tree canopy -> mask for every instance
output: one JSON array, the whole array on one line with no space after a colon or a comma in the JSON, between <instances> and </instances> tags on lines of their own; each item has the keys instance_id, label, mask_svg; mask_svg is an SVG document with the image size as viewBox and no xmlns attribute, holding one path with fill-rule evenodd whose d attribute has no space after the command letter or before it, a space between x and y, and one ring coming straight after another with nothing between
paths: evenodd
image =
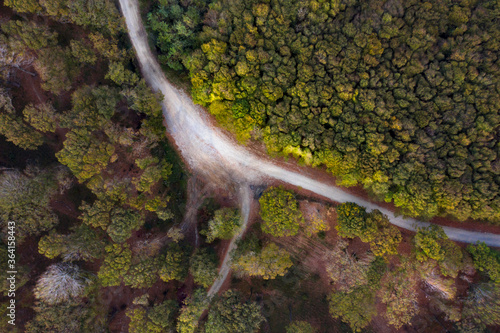
<instances>
[{"instance_id":1,"label":"tree canopy","mask_svg":"<svg viewBox=\"0 0 500 333\"><path fill-rule=\"evenodd\" d=\"M301 223L303 223L303 217L298 207L298 203L292 192L280 187L273 187L267 190L266 190L259 200L260 206L260 213L263 221L262 228L263 231L276 237L287 236L293 236L297 234Z\"/></svg>"},{"instance_id":2,"label":"tree canopy","mask_svg":"<svg viewBox=\"0 0 500 333\"><path fill-rule=\"evenodd\" d=\"M289 268L293 265L290 255L286 250L279 247L274 243L269 243L261 249L243 251L239 251L233 255L232 262L232 268L236 270L239 274L253 276L261 277L264 279L273 279L279 276L283 276L287 273Z\"/></svg>"},{"instance_id":3,"label":"tree canopy","mask_svg":"<svg viewBox=\"0 0 500 333\"><path fill-rule=\"evenodd\" d=\"M484 272L488 275L490 279L496 283L500 283L500 256L495 250L491 249L484 243L479 243L475 245L468 245L467 250L472 256L475 268L480 271Z\"/></svg>"},{"instance_id":4,"label":"tree canopy","mask_svg":"<svg viewBox=\"0 0 500 333\"><path fill-rule=\"evenodd\" d=\"M41 170L32 170L28 169L22 172L16 170L2 172L0 175L0 222L5 236L7 233L8 221L16 221L15 231L16 237L20 240L30 235L38 235L42 232L50 230L60 222L50 206L50 200L57 192L58 188L58 184L56 176L57 170L53 169Z\"/></svg>"},{"instance_id":5,"label":"tree canopy","mask_svg":"<svg viewBox=\"0 0 500 333\"><path fill-rule=\"evenodd\" d=\"M247 139L253 134L264 141L270 152L293 156L308 164L324 166L346 186L360 184L380 198L393 202L407 215L428 217L447 213L463 220L470 218L500 222L497 168L499 77L500 71L496 63L500 37L496 20L498 10L496 1L489 0L457 3L451 0L441 0L430 3L414 1L361 1L333 2L301 1L215 0L211 5L198 38L201 46L195 49L185 64L190 74L194 101L207 107L220 124L234 132L238 138Z\"/></svg>"},{"instance_id":6,"label":"tree canopy","mask_svg":"<svg viewBox=\"0 0 500 333\"><path fill-rule=\"evenodd\" d=\"M131 333L156 333L173 332L175 328L175 317L178 311L178 307L176 302L172 300L168 300L151 307L138 307L134 309L129 309L126 314L130 318L129 331Z\"/></svg>"},{"instance_id":7,"label":"tree canopy","mask_svg":"<svg viewBox=\"0 0 500 333\"><path fill-rule=\"evenodd\" d=\"M254 303L249 302L241 303L241 296L236 292L229 290L224 293L211 307L208 314L208 318L205 327L205 332L208 333L231 332L252 333L257 332L264 318L261 313L261 309Z\"/></svg>"},{"instance_id":8,"label":"tree canopy","mask_svg":"<svg viewBox=\"0 0 500 333\"><path fill-rule=\"evenodd\" d=\"M198 251L191 257L189 271L193 277L195 283L200 285L205 288L210 287L218 276L218 259L216 254L206 249L203 249Z\"/></svg>"},{"instance_id":9,"label":"tree canopy","mask_svg":"<svg viewBox=\"0 0 500 333\"><path fill-rule=\"evenodd\" d=\"M208 223L208 229L204 232L207 237L207 242L212 243L216 238L223 239L231 239L239 230L240 225L242 224L241 217L237 209L229 208L222 208L215 211L214 216Z\"/></svg>"}]
</instances>

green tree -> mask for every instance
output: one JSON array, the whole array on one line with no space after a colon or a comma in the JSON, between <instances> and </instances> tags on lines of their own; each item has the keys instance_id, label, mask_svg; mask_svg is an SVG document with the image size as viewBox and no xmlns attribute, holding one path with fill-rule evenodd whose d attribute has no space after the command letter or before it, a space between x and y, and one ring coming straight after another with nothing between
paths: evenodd
<instances>
[{"instance_id":1,"label":"green tree","mask_svg":"<svg viewBox=\"0 0 500 333\"><path fill-rule=\"evenodd\" d=\"M168 251L162 260L160 265L159 274L160 277L163 281L168 282L173 280L182 281L186 277L189 265L188 266L188 261L184 252L180 246L176 244L174 244L169 247Z\"/></svg>"},{"instance_id":2,"label":"green tree","mask_svg":"<svg viewBox=\"0 0 500 333\"><path fill-rule=\"evenodd\" d=\"M80 217L83 223L95 228L102 228L104 231L110 223L113 210L117 205L117 203L109 199L103 199L105 198L96 200L91 206L84 201L79 208L82 213Z\"/></svg>"},{"instance_id":3,"label":"green tree","mask_svg":"<svg viewBox=\"0 0 500 333\"><path fill-rule=\"evenodd\" d=\"M79 62L88 64L93 65L97 62L97 57L94 51L88 46L80 41L75 40L71 40L70 43L71 53L73 57L79 61Z\"/></svg>"},{"instance_id":4,"label":"green tree","mask_svg":"<svg viewBox=\"0 0 500 333\"><path fill-rule=\"evenodd\" d=\"M121 284L122 278L126 275L129 270L131 265L131 261L132 253L127 244L122 245L120 244L114 244L106 246L106 255L102 264L98 272L98 277L100 280L102 286L116 286Z\"/></svg>"},{"instance_id":5,"label":"green tree","mask_svg":"<svg viewBox=\"0 0 500 333\"><path fill-rule=\"evenodd\" d=\"M0 134L4 135L8 141L24 149L35 150L44 143L44 139L42 134L35 131L24 123L22 122L21 118L16 117L13 115L0 114Z\"/></svg>"},{"instance_id":6,"label":"green tree","mask_svg":"<svg viewBox=\"0 0 500 333\"><path fill-rule=\"evenodd\" d=\"M338 224L336 228L338 231L339 236L343 237L354 238L359 236L364 241L371 241L376 233L376 229L377 227L375 221L367 218L367 214L364 208L354 203L349 202L340 204L337 208L337 222Z\"/></svg>"},{"instance_id":7,"label":"green tree","mask_svg":"<svg viewBox=\"0 0 500 333\"><path fill-rule=\"evenodd\" d=\"M373 317L377 315L377 310L376 312L374 294L367 285L356 289L351 292L343 292L341 291L332 293L329 297L330 306L329 304L330 312L334 318L339 318L343 321L349 324L349 325L354 332L361 332L369 325Z\"/></svg>"},{"instance_id":8,"label":"green tree","mask_svg":"<svg viewBox=\"0 0 500 333\"><path fill-rule=\"evenodd\" d=\"M416 282L414 270L409 263L405 263L395 271L391 272L383 282L379 294L383 303L387 306L385 316L389 324L397 328L409 323L417 311L415 304L417 296L416 293Z\"/></svg>"},{"instance_id":9,"label":"green tree","mask_svg":"<svg viewBox=\"0 0 500 333\"><path fill-rule=\"evenodd\" d=\"M455 4L448 0L429 3L403 2L396 12L382 7L379 1L364 3L353 1L344 3L311 1L304 4L298 1L260 3L256 0L215 0L205 16L201 30L187 28L184 23L185 6L174 2L163 3L149 15L150 31L157 36L156 45L169 61L184 45L178 41L195 31L196 43L189 57L183 57L191 79L193 99L212 113L219 124L245 141L252 136L263 141L269 152L294 157L307 164L323 166L339 180L339 184L349 186L360 184L377 197L393 203L406 215L427 217L450 214L463 221L470 217L495 223L500 221L494 147L499 140L494 134L498 120L498 89L483 89L484 85L495 87L499 85L499 69L493 66L500 45L496 21L498 9L495 2L466 2ZM490 37L485 48L480 42L486 32Z\"/></svg>"},{"instance_id":10,"label":"green tree","mask_svg":"<svg viewBox=\"0 0 500 333\"><path fill-rule=\"evenodd\" d=\"M8 221L12 221L16 222L15 229L16 238L20 241L28 235L37 235L44 231L52 229L58 222L57 216L52 210L50 203L51 198L55 195L58 188L58 184L53 171L50 169L41 171L26 169L24 173L17 171L4 171L0 176L0 220L4 235L7 235L8 225Z\"/></svg>"},{"instance_id":11,"label":"green tree","mask_svg":"<svg viewBox=\"0 0 500 333\"><path fill-rule=\"evenodd\" d=\"M147 258L135 264L132 264L129 269L123 280L124 280L125 285L131 286L133 288L150 288L158 279L158 271L160 266L160 262L159 258Z\"/></svg>"},{"instance_id":12,"label":"green tree","mask_svg":"<svg viewBox=\"0 0 500 333\"><path fill-rule=\"evenodd\" d=\"M42 254L51 259L61 256L64 261L77 261L81 260L86 261L90 261L101 258L104 253L105 242L101 240L101 236L92 229L85 225L80 225L73 228L73 232L67 235L58 234L53 230L47 235L43 236L38 243L38 250L40 254Z\"/></svg>"},{"instance_id":13,"label":"green tree","mask_svg":"<svg viewBox=\"0 0 500 333\"><path fill-rule=\"evenodd\" d=\"M284 276L288 271L288 270L293 264L289 253L284 249L279 248L275 243L270 243L263 248L259 252L249 251L245 253L237 254L233 257L232 264L232 268L242 275L256 276L261 277L264 279L273 279L279 276Z\"/></svg>"},{"instance_id":14,"label":"green tree","mask_svg":"<svg viewBox=\"0 0 500 333\"><path fill-rule=\"evenodd\" d=\"M72 302L53 305L41 302L33 307L36 316L26 324L25 332L32 333L55 332L64 332L69 330L76 333L95 332L105 331L106 323L98 317L99 311L88 304L81 303L77 304Z\"/></svg>"},{"instance_id":15,"label":"green tree","mask_svg":"<svg viewBox=\"0 0 500 333\"><path fill-rule=\"evenodd\" d=\"M461 270L465 267L464 254L463 250L455 243L450 240L445 240L442 245L445 255L443 260L439 264L441 274L447 277L456 278L460 270Z\"/></svg>"},{"instance_id":16,"label":"green tree","mask_svg":"<svg viewBox=\"0 0 500 333\"><path fill-rule=\"evenodd\" d=\"M257 332L262 321L265 321L260 309L255 303L241 303L241 296L236 292L229 290L224 293L222 297L215 302L210 309L205 327L205 331L208 333L227 332L235 332L250 333Z\"/></svg>"},{"instance_id":17,"label":"green tree","mask_svg":"<svg viewBox=\"0 0 500 333\"><path fill-rule=\"evenodd\" d=\"M111 118L115 112L115 108L120 98L117 89L112 87L102 85L97 87L88 86L84 86L76 90L72 95L72 109L65 113L61 122L62 126L68 128L83 127L89 130L101 130L108 125Z\"/></svg>"},{"instance_id":18,"label":"green tree","mask_svg":"<svg viewBox=\"0 0 500 333\"><path fill-rule=\"evenodd\" d=\"M218 276L218 259L216 254L204 249L198 251L191 257L189 271L193 277L195 283L200 285L205 288L210 287Z\"/></svg>"},{"instance_id":19,"label":"green tree","mask_svg":"<svg viewBox=\"0 0 500 333\"><path fill-rule=\"evenodd\" d=\"M20 13L37 13L41 11L41 9L42 9L37 0L6 0L3 5L10 7L16 11Z\"/></svg>"},{"instance_id":20,"label":"green tree","mask_svg":"<svg viewBox=\"0 0 500 333\"><path fill-rule=\"evenodd\" d=\"M300 224L303 224L303 217L298 207L298 203L294 197L294 194L290 191L285 190L283 187L274 187L265 191L259 200L260 206L260 213L263 221L262 228L263 231L276 237L289 236L293 236L297 234Z\"/></svg>"},{"instance_id":21,"label":"green tree","mask_svg":"<svg viewBox=\"0 0 500 333\"><path fill-rule=\"evenodd\" d=\"M57 43L57 38L58 34L56 32L52 32L47 26L39 25L34 22L19 21L11 20L1 25L2 30L9 38L9 43L12 48L23 52L27 48L33 50L38 50L50 46L55 46Z\"/></svg>"},{"instance_id":22,"label":"green tree","mask_svg":"<svg viewBox=\"0 0 500 333\"><path fill-rule=\"evenodd\" d=\"M442 228L436 225L431 225L428 227L420 227L417 232L413 240L415 247L417 259L420 261L424 261L428 259L433 259L439 261L443 260L445 256L445 252L441 245L441 241L448 239Z\"/></svg>"},{"instance_id":23,"label":"green tree","mask_svg":"<svg viewBox=\"0 0 500 333\"><path fill-rule=\"evenodd\" d=\"M34 67L40 76L43 82L42 84L42 88L55 94L59 94L63 91L67 91L71 89L73 79L75 78L79 71L79 69L74 60L69 49L64 49L59 46L52 48L46 48L39 51L37 60L34 63Z\"/></svg>"},{"instance_id":24,"label":"green tree","mask_svg":"<svg viewBox=\"0 0 500 333\"><path fill-rule=\"evenodd\" d=\"M122 62L110 62L108 72L105 78L110 80L119 86L126 85L132 86L139 82L139 78L136 74L129 70L125 68Z\"/></svg>"},{"instance_id":25,"label":"green tree","mask_svg":"<svg viewBox=\"0 0 500 333\"><path fill-rule=\"evenodd\" d=\"M166 65L173 70L183 70L183 63L190 52L198 46L197 34L201 29L202 18L208 9L208 1L198 1L188 4L181 1L173 0L175 1L158 1L154 8L148 15L148 27L153 33L155 43L160 52L159 59L161 63Z\"/></svg>"},{"instance_id":26,"label":"green tree","mask_svg":"<svg viewBox=\"0 0 500 333\"><path fill-rule=\"evenodd\" d=\"M27 105L23 110L24 120L37 130L44 132L55 132L58 124L58 116L54 107L50 104L45 103L43 104L35 105L31 104Z\"/></svg>"},{"instance_id":27,"label":"green tree","mask_svg":"<svg viewBox=\"0 0 500 333\"><path fill-rule=\"evenodd\" d=\"M207 237L207 242L209 243L213 242L216 238L223 239L231 239L237 234L242 223L240 214L237 209L227 208L222 208L215 211L214 216L208 223L208 230L206 230L205 234Z\"/></svg>"},{"instance_id":28,"label":"green tree","mask_svg":"<svg viewBox=\"0 0 500 333\"><path fill-rule=\"evenodd\" d=\"M480 242L474 246L475 245L468 245L467 250L472 256L475 268L482 272L486 273L490 279L496 283L500 283L500 257L497 252L488 247L484 242Z\"/></svg>"},{"instance_id":29,"label":"green tree","mask_svg":"<svg viewBox=\"0 0 500 333\"><path fill-rule=\"evenodd\" d=\"M205 289L198 289L193 292L193 294L186 299L185 299L179 315L177 319L177 332L182 333L193 333L196 331L200 317L209 305L209 300L206 293Z\"/></svg>"},{"instance_id":30,"label":"green tree","mask_svg":"<svg viewBox=\"0 0 500 333\"><path fill-rule=\"evenodd\" d=\"M316 330L312 325L305 321L295 321L288 325L286 329L286 333L314 333L317 331Z\"/></svg>"},{"instance_id":31,"label":"green tree","mask_svg":"<svg viewBox=\"0 0 500 333\"><path fill-rule=\"evenodd\" d=\"M368 214L368 220L372 220L367 223L367 225L377 225L377 232L370 237L368 232L364 237L366 241L369 238L370 248L374 255L378 256L393 255L397 254L397 248L402 239L401 233L398 228L391 224L390 225L389 219L378 210L374 210Z\"/></svg>"},{"instance_id":32,"label":"green tree","mask_svg":"<svg viewBox=\"0 0 500 333\"><path fill-rule=\"evenodd\" d=\"M118 47L118 42L116 38L107 38L102 34L98 32L93 33L89 34L89 38L92 43L94 49L102 56L112 61L122 61L126 59L126 52Z\"/></svg>"},{"instance_id":33,"label":"green tree","mask_svg":"<svg viewBox=\"0 0 500 333\"><path fill-rule=\"evenodd\" d=\"M154 92L149 88L144 80L141 80L133 89L125 91L124 94L126 96L130 106L130 108L138 112L143 113L151 117L162 117L162 109L160 103L163 99L160 92Z\"/></svg>"},{"instance_id":34,"label":"green tree","mask_svg":"<svg viewBox=\"0 0 500 333\"><path fill-rule=\"evenodd\" d=\"M116 208L111 216L111 222L108 226L106 230L109 235L114 242L118 243L122 243L132 236L132 232L138 230L145 222L142 216L137 212L131 210L127 210L122 208Z\"/></svg>"},{"instance_id":35,"label":"green tree","mask_svg":"<svg viewBox=\"0 0 500 333\"><path fill-rule=\"evenodd\" d=\"M76 177L82 182L89 179L94 176L99 174L107 165L115 149L114 146L100 139L96 136L83 129L75 129L67 133L64 143L64 148L55 155L61 163L69 167Z\"/></svg>"},{"instance_id":36,"label":"green tree","mask_svg":"<svg viewBox=\"0 0 500 333\"><path fill-rule=\"evenodd\" d=\"M167 300L162 303L149 308L141 307L127 310L126 315L130 318L129 331L132 333L154 333L173 332L175 328L175 319L178 309L177 303L172 300Z\"/></svg>"},{"instance_id":37,"label":"green tree","mask_svg":"<svg viewBox=\"0 0 500 333\"><path fill-rule=\"evenodd\" d=\"M11 142L24 149L34 150L45 142L41 133L34 131L28 126L17 116L10 97L4 89L0 87L0 134L6 137L7 141Z\"/></svg>"}]
</instances>

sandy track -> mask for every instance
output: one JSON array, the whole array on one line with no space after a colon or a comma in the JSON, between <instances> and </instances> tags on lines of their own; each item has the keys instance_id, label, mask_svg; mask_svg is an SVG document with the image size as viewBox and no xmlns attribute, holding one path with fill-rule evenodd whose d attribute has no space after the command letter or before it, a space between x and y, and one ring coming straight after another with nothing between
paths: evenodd
<instances>
[{"instance_id":1,"label":"sandy track","mask_svg":"<svg viewBox=\"0 0 500 333\"><path fill-rule=\"evenodd\" d=\"M214 296L220 289L222 285L226 279L230 271L230 267L229 263L230 259L230 255L233 250L236 249L236 242L240 239L247 227L249 220L251 203L253 194L249 187L243 184L240 189L241 211L242 218L243 222L241 226L237 235L232 238L228 247L219 271L219 276L209 289L207 294L210 297Z\"/></svg>"},{"instance_id":2,"label":"sandy track","mask_svg":"<svg viewBox=\"0 0 500 333\"><path fill-rule=\"evenodd\" d=\"M126 21L128 32L144 77L153 90L161 91L164 96L162 104L164 117L167 128L184 159L190 167L210 179L219 183L228 181L245 187L249 184L260 184L265 183L266 178L274 178L282 181L308 190L337 202L354 202L370 210L377 209L388 216L391 222L400 227L414 231L416 226L425 226L430 224L411 219L405 219L401 217L396 217L393 212L363 199L348 193L337 187L330 186L303 175L278 166L268 160L258 157L236 143L217 128L211 125L210 121L202 108L194 104L188 96L168 82L150 48L147 41L147 36L141 20L137 0L120 0L121 9ZM470 243L482 241L491 246L500 247L500 235L470 231L449 227L442 227L449 238L458 241ZM222 271L228 268L226 264L221 267ZM242 198L244 204L246 199Z\"/></svg>"}]
</instances>

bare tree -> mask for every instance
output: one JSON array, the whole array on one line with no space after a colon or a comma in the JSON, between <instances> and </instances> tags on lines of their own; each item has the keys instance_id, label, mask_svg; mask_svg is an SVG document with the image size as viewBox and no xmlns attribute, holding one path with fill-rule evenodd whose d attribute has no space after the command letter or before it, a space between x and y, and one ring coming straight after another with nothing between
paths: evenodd
<instances>
[{"instance_id":1,"label":"bare tree","mask_svg":"<svg viewBox=\"0 0 500 333\"><path fill-rule=\"evenodd\" d=\"M87 278L77 265L66 263L57 263L48 267L47 271L41 275L34 290L35 297L47 303L52 304L60 303L72 300L77 299L83 295L86 287L90 283L90 279Z\"/></svg>"},{"instance_id":2,"label":"bare tree","mask_svg":"<svg viewBox=\"0 0 500 333\"><path fill-rule=\"evenodd\" d=\"M0 77L7 79L9 78L12 71L12 69L17 69L30 75L35 76L36 74L28 71L22 68L30 65L34 61L34 57L26 53L22 53L11 50L8 46L5 40L0 37Z\"/></svg>"}]
</instances>

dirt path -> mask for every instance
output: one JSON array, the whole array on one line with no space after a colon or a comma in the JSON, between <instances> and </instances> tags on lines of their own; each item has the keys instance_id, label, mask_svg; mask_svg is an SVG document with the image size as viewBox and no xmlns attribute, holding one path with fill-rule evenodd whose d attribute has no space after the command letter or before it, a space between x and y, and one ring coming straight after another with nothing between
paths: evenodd
<instances>
[{"instance_id":1,"label":"dirt path","mask_svg":"<svg viewBox=\"0 0 500 333\"><path fill-rule=\"evenodd\" d=\"M230 271L230 254L236 247L236 243L241 237L245 231L249 220L251 203L252 203L253 194L249 187L243 184L240 189L241 211L243 222L238 234L232 238L230 243L228 247L219 271L219 276L210 288L207 293L209 297L215 296L220 289L222 285L226 279Z\"/></svg>"},{"instance_id":2,"label":"dirt path","mask_svg":"<svg viewBox=\"0 0 500 333\"><path fill-rule=\"evenodd\" d=\"M412 219L405 219L389 210L343 190L273 164L270 160L257 156L238 144L213 125L202 108L194 104L188 96L168 82L148 44L147 35L141 20L137 0L120 0L120 4L134 49L144 77L153 90L162 92L164 99L162 103L165 124L179 151L191 168L217 184L238 183L243 190L241 199L243 216L246 216L245 225L248 221L248 212L244 212L249 206L250 199L248 184L256 185L266 183L266 179L273 178L307 190L337 202L354 202L370 210L378 209L389 217L391 223L409 230L415 230L415 226L426 226L430 224ZM500 247L500 235L469 231L451 227L442 227L449 238L458 241L471 243L482 241L491 246ZM228 254L235 247L236 237L231 242L220 271L221 276L208 292L212 295L216 294L222 283L229 273Z\"/></svg>"}]
</instances>

